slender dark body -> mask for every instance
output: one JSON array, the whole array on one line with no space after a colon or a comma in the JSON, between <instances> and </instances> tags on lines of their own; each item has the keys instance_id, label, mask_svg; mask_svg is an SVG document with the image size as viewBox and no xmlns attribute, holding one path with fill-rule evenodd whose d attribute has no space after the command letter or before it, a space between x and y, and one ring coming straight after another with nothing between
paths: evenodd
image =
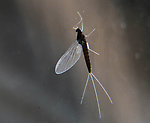
<instances>
[{"instance_id":1,"label":"slender dark body","mask_svg":"<svg viewBox=\"0 0 150 123\"><path fill-rule=\"evenodd\" d=\"M78 28L77 30L76 28L77 35L77 39L78 43L82 45L82 47L84 55L85 60L88 70L89 73L91 73L91 63L90 62L88 49L87 44L85 37L82 33L82 31Z\"/></svg>"}]
</instances>

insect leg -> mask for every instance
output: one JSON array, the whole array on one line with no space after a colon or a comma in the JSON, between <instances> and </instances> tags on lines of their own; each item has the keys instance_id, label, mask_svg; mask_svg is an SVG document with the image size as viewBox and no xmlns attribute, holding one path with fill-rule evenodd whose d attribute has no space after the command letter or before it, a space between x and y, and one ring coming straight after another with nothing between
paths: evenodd
<instances>
[{"instance_id":1,"label":"insect leg","mask_svg":"<svg viewBox=\"0 0 150 123\"><path fill-rule=\"evenodd\" d=\"M98 55L100 54L95 51L89 48L89 45L87 41L87 46L88 50L96 54L97 55Z\"/></svg>"},{"instance_id":2,"label":"insect leg","mask_svg":"<svg viewBox=\"0 0 150 123\"><path fill-rule=\"evenodd\" d=\"M96 29L95 27L89 34L85 35L86 38L90 36Z\"/></svg>"},{"instance_id":3,"label":"insect leg","mask_svg":"<svg viewBox=\"0 0 150 123\"><path fill-rule=\"evenodd\" d=\"M77 30L75 29L77 29L79 24L82 22L81 27L82 25L82 30L80 31L83 31L83 23L82 19L83 21L81 14L80 15L79 11L77 11L78 16L79 14L80 20L74 27L73 25L73 29Z\"/></svg>"}]
</instances>

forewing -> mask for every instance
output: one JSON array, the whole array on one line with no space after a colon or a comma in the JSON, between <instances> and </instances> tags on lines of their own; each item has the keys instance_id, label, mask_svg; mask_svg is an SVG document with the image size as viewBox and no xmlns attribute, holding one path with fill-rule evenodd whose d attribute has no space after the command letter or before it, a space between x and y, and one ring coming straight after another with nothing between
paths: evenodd
<instances>
[{"instance_id":1,"label":"forewing","mask_svg":"<svg viewBox=\"0 0 150 123\"><path fill-rule=\"evenodd\" d=\"M81 55L82 49L82 47L76 40L75 43L74 42L71 46L59 60L56 65L55 70L56 74L60 74L65 72L71 68L79 59Z\"/></svg>"}]
</instances>

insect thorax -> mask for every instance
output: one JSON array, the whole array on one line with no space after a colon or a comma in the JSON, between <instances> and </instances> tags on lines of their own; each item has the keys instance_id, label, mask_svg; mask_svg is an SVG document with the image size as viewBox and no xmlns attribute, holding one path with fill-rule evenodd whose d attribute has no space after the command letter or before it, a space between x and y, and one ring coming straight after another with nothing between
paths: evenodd
<instances>
[{"instance_id":1,"label":"insect thorax","mask_svg":"<svg viewBox=\"0 0 150 123\"><path fill-rule=\"evenodd\" d=\"M77 39L78 43L82 45L83 44L85 40L85 36L83 35L81 30L79 28L76 30L77 34Z\"/></svg>"}]
</instances>

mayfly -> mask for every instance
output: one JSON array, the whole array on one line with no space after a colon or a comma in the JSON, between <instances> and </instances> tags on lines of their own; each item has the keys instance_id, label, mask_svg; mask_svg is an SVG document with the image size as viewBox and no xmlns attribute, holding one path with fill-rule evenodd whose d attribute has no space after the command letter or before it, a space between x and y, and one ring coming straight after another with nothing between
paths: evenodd
<instances>
[{"instance_id":1,"label":"mayfly","mask_svg":"<svg viewBox=\"0 0 150 123\"><path fill-rule=\"evenodd\" d=\"M77 34L77 38L76 40L71 46L59 60L56 65L55 70L56 74L61 74L65 72L71 68L79 59L81 55L82 50L83 52L86 64L88 71L88 75L87 79L82 96L81 100L81 104L82 104L89 79L91 78L92 83L94 90L97 102L98 109L99 113L99 117L101 118L100 106L97 92L96 87L94 82L94 78L102 88L109 99L111 103L113 103L111 98L108 93L105 89L101 83L97 78L92 72L91 65L89 57L89 51L90 51L98 55L99 55L98 53L93 50L89 48L88 42L86 41L85 37L89 37L95 30L95 29L88 34L89 35L85 35L81 32L83 32L83 21L82 17L79 12L76 13L80 16L80 21L72 28L76 30ZM81 29L77 26L81 23Z\"/></svg>"}]
</instances>

